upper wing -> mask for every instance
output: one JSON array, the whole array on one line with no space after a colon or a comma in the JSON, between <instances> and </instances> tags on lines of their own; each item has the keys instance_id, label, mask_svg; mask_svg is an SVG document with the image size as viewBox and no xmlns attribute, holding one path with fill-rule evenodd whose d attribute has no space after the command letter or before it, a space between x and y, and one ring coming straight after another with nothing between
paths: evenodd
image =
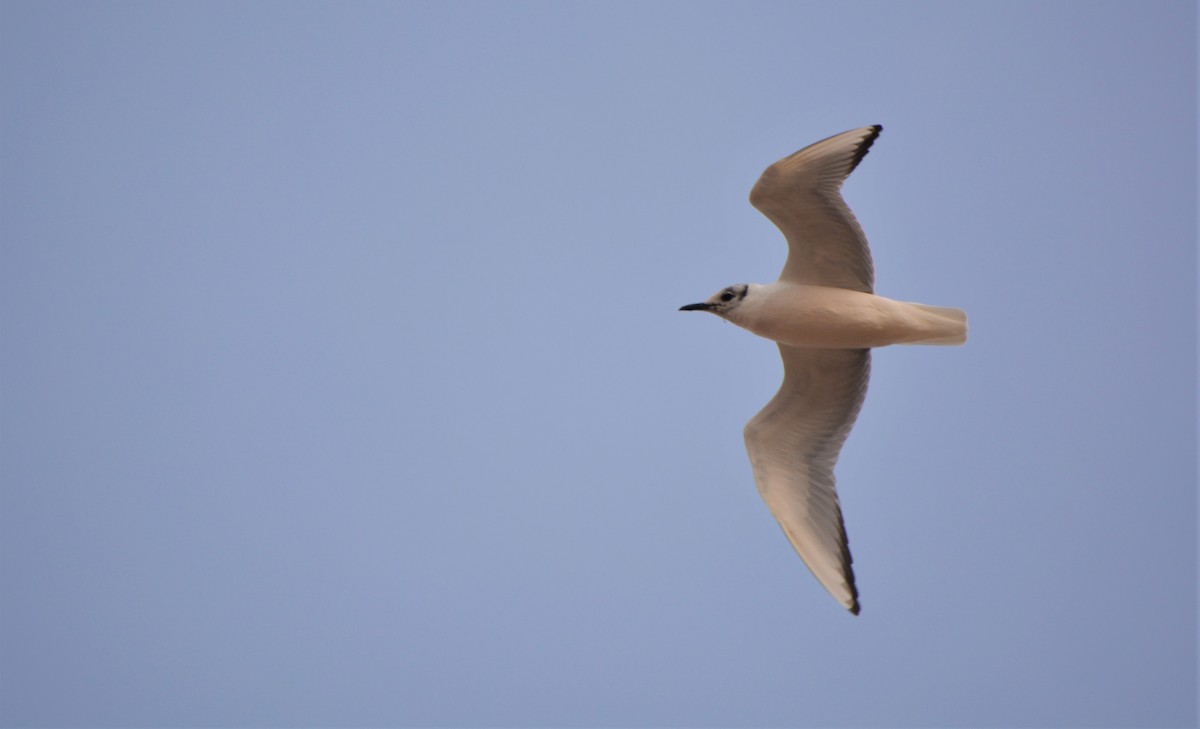
<instances>
[{"instance_id":1,"label":"upper wing","mask_svg":"<svg viewBox=\"0 0 1200 729\"><path fill-rule=\"evenodd\" d=\"M789 254L779 280L844 288L873 293L873 266L867 240L860 226L840 195L841 184L862 159L882 130L879 124L842 133L811 145L769 166L763 173L750 193L750 202L782 231L789 243Z\"/></svg>"},{"instance_id":2,"label":"upper wing","mask_svg":"<svg viewBox=\"0 0 1200 729\"><path fill-rule=\"evenodd\" d=\"M851 565L852 561L835 486L833 467L864 400L869 377L870 350L864 349L808 349L779 344L784 364L784 382L775 397L745 426L744 437L759 492L797 552L824 587L855 615L859 612L858 594Z\"/></svg>"}]
</instances>

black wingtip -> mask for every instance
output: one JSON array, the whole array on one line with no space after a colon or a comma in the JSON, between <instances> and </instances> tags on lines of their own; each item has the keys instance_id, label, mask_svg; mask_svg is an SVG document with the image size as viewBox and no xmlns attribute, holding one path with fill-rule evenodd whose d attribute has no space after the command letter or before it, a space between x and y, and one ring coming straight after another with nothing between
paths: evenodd
<instances>
[{"instance_id":1,"label":"black wingtip","mask_svg":"<svg viewBox=\"0 0 1200 729\"><path fill-rule=\"evenodd\" d=\"M876 124L870 127L868 133L859 144L852 159L848 174L854 170L866 155L873 144L883 130L882 125Z\"/></svg>"},{"instance_id":2,"label":"black wingtip","mask_svg":"<svg viewBox=\"0 0 1200 729\"><path fill-rule=\"evenodd\" d=\"M852 615L856 616L860 614L861 606L857 601L849 608L849 611Z\"/></svg>"}]
</instances>

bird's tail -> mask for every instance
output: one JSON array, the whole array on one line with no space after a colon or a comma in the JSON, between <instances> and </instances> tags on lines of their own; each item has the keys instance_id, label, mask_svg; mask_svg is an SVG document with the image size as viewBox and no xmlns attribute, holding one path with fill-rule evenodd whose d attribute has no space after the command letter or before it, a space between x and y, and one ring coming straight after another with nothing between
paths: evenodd
<instances>
[{"instance_id":1,"label":"bird's tail","mask_svg":"<svg viewBox=\"0 0 1200 729\"><path fill-rule=\"evenodd\" d=\"M910 344L933 345L960 345L966 343L968 330L966 311L956 308L934 306L909 302L905 302L921 312L933 331L929 337L906 343Z\"/></svg>"}]
</instances>

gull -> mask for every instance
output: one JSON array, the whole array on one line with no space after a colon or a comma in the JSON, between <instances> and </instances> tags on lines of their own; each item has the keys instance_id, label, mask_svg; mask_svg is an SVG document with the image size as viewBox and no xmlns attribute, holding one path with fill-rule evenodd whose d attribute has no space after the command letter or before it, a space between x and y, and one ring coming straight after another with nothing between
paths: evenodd
<instances>
[{"instance_id":1,"label":"gull","mask_svg":"<svg viewBox=\"0 0 1200 729\"><path fill-rule=\"evenodd\" d=\"M840 133L806 147L768 166L750 192L750 203L775 224L787 239L789 253L778 281L767 284L738 284L726 287L702 303L684 305L680 311L706 311L778 344L785 373L778 394L744 427L744 438L758 491L793 547L821 585L852 614L859 614L860 604L845 527L835 486L834 465L864 401L868 383L871 348L897 344L957 345L967 341L966 313L959 309L896 301L875 295L873 264L864 232L840 194L843 182L860 163L883 129L879 124Z\"/></svg>"}]
</instances>

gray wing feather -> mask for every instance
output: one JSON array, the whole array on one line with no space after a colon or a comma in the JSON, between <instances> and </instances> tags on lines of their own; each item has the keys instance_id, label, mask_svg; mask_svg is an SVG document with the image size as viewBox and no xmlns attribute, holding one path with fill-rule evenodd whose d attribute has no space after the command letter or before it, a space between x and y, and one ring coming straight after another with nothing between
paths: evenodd
<instances>
[{"instance_id":1,"label":"gray wing feather","mask_svg":"<svg viewBox=\"0 0 1200 729\"><path fill-rule=\"evenodd\" d=\"M759 492L798 554L824 587L852 613L859 613L858 597L843 519L835 487L834 465L863 403L869 378L870 350L804 349L780 344L784 367L784 382L777 394L745 427L744 437Z\"/></svg>"},{"instance_id":2,"label":"gray wing feather","mask_svg":"<svg viewBox=\"0 0 1200 729\"><path fill-rule=\"evenodd\" d=\"M813 144L769 166L763 173L751 191L750 202L776 225L786 237L789 245L789 254L779 280L837 287L872 293L874 277L873 266L866 235L840 194L842 183L863 158L882 130L881 126L875 125L842 133Z\"/></svg>"}]
</instances>

